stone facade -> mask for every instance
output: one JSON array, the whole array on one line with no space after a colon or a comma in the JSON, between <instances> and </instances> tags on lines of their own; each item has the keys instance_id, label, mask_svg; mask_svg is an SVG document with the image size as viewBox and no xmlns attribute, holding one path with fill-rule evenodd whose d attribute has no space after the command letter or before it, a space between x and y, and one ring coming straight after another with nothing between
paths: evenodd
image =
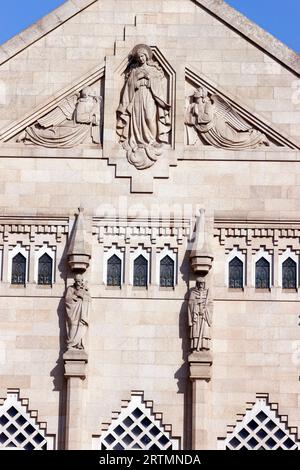
<instances>
[{"instance_id":1,"label":"stone facade","mask_svg":"<svg viewBox=\"0 0 300 470\"><path fill-rule=\"evenodd\" d=\"M0 295L0 398L4 418L2 446L23 446L17 438L23 418L30 422L41 448L80 449L126 447L189 449L248 448L298 448L300 435L299 388L299 329L300 145L299 56L220 0L158 0L151 2L136 0L70 0L54 12L0 48ZM72 334L66 324L65 294L79 274L83 277L91 302L82 347L67 348L67 338ZM191 343L188 319L188 307L196 282L204 281L207 294L197 313L209 312L209 341ZM136 154L145 152L155 164L133 165L117 131L117 111L122 104L121 116L127 116ZM121 98L122 89L136 78L130 109ZM131 69L129 54L142 44L145 56ZM256 433L248 429L249 415L267 434L259 443ZM153 114L149 142L143 134L150 109ZM169 129L167 140L160 139L159 118ZM237 443L236 426L243 426L244 438ZM22 442L29 447L37 445L28 433ZM72 305L84 300L83 285ZM18 431L9 434L8 427L13 418ZM135 424L140 428L143 441L132 431ZM25 139L32 128L39 139ZM205 209L205 219L198 220L199 209ZM242 131L246 137L236 149ZM20 414L9 415L11 405ZM124 434L115 430L125 425ZM230 120L234 133L227 129ZM211 134L203 140L202 132Z\"/></svg>"}]
</instances>

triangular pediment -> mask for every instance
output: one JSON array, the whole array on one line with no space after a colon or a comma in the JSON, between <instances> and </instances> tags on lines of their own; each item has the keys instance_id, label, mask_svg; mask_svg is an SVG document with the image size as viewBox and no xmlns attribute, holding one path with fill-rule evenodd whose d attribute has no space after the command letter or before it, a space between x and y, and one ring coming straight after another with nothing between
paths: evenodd
<instances>
[{"instance_id":1,"label":"triangular pediment","mask_svg":"<svg viewBox=\"0 0 300 470\"><path fill-rule=\"evenodd\" d=\"M94 113L99 115L97 124L99 133L99 138L95 139L97 144L101 145L102 139L103 109L104 65L96 67L92 70L85 74L68 86L58 92L43 104L21 118L0 131L0 140L3 144L8 143L17 142L21 144L38 145L50 148L69 148L80 145L81 141L78 129L82 119L76 115L76 108L80 100L84 101L82 97L82 90L91 90L91 100L95 102L94 110L90 111L91 117L84 117L84 124L91 125ZM39 129L51 129L55 128L59 130L64 127L65 121L70 130L74 128L74 142L72 142L72 135L69 137L60 132L56 146L54 139L52 146L50 138L40 136L40 141L37 135ZM34 127L36 127L36 135L31 139L26 137L26 132L35 132ZM59 144L60 140L67 143L62 145ZM91 143L94 143L91 137Z\"/></svg>"},{"instance_id":2,"label":"triangular pediment","mask_svg":"<svg viewBox=\"0 0 300 470\"><path fill-rule=\"evenodd\" d=\"M296 72L270 51L241 34L237 24L229 28L228 16L232 10L223 2L211 2L207 0L184 0L172 3L172 11L146 12L142 5L130 10L133 21L129 20L121 3L116 24L108 24L103 17L99 1L79 0L82 7L74 16L65 18L66 28L62 27L62 20L54 30L47 31L47 38L26 43L28 59L22 61L21 52L7 58L14 73L13 79L20 83L23 69L26 97L12 92L2 109L0 139L3 154L27 156L88 157L107 159L109 165L115 166L115 178L130 178L131 192L152 193L154 180L169 178L170 167L177 167L178 160L233 159L249 160L266 159L299 159L292 151L300 149L297 109L291 95ZM130 72L135 69L129 57L138 46L143 46L151 57L147 74L142 78L145 91L156 82L149 95L155 117L148 129L150 137L143 140L144 127L135 131L135 139L127 138L130 131L128 105L122 97ZM219 125L214 126L212 114L208 124L195 115L187 116L187 109L202 86L211 104L217 101ZM44 57L45 70L40 70L40 61L31 63L31 57ZM187 23L177 20L182 9ZM57 72L55 52L61 57ZM102 0L110 14L109 0ZM269 96L264 97L264 88L268 88ZM189 130L192 135L193 143L187 137ZM91 87L90 94L86 93L85 87ZM251 73L247 75L247 67L251 67ZM243 53L247 60L242 63ZM85 72L81 77L79 69ZM5 76L9 80L9 70ZM237 141L232 136L235 132Z\"/></svg>"},{"instance_id":3,"label":"triangular pediment","mask_svg":"<svg viewBox=\"0 0 300 470\"><path fill-rule=\"evenodd\" d=\"M228 121L231 127L235 125L240 126L241 131L248 129L258 131L267 137L270 147L283 147L296 150L300 148L300 143L292 140L289 136L280 131L271 123L270 123L256 112L250 108L238 98L226 92L219 86L210 79L192 67L186 67L186 107L192 100L193 94L200 89L206 90L213 101L219 101L222 108L223 106L222 114L223 122ZM231 113L233 119L226 118L228 113ZM220 148L226 149L225 143L223 148L220 143Z\"/></svg>"}]
</instances>

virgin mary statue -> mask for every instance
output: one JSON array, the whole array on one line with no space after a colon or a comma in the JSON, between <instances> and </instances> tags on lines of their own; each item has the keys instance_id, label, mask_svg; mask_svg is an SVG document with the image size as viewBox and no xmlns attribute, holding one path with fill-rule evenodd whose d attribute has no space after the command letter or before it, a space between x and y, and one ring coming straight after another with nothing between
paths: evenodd
<instances>
[{"instance_id":1,"label":"virgin mary statue","mask_svg":"<svg viewBox=\"0 0 300 470\"><path fill-rule=\"evenodd\" d=\"M167 102L167 80L161 68L157 62L152 59L152 51L147 45L136 45L131 53L129 65L125 74L125 83L121 95L120 104L117 110L117 133L123 146L127 153L127 160L138 169L146 169L153 165L162 151L162 145L169 143L169 133L171 129L170 114L170 106Z\"/></svg>"}]
</instances>

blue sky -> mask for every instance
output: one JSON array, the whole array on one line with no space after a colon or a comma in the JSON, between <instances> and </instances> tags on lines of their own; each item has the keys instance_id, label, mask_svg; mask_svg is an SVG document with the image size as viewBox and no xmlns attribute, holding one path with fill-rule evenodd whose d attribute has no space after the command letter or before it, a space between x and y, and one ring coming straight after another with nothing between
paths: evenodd
<instances>
[{"instance_id":1,"label":"blue sky","mask_svg":"<svg viewBox=\"0 0 300 470\"><path fill-rule=\"evenodd\" d=\"M65 0L0 0L0 45L12 37L28 27L57 7L65 3Z\"/></svg>"},{"instance_id":2,"label":"blue sky","mask_svg":"<svg viewBox=\"0 0 300 470\"><path fill-rule=\"evenodd\" d=\"M228 3L243 13L255 22L295 50L300 53L300 0L227 0ZM0 45L20 32L57 7L64 3L64 0L0 0Z\"/></svg>"},{"instance_id":3,"label":"blue sky","mask_svg":"<svg viewBox=\"0 0 300 470\"><path fill-rule=\"evenodd\" d=\"M300 0L226 0L228 4L235 8L244 14L250 19L272 34L286 44L291 48L300 53Z\"/></svg>"}]
</instances>

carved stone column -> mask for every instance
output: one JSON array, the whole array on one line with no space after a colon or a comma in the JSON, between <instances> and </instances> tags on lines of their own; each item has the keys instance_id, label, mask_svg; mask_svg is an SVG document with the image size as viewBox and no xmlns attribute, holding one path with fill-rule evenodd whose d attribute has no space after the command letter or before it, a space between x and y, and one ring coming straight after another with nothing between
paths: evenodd
<instances>
[{"instance_id":1,"label":"carved stone column","mask_svg":"<svg viewBox=\"0 0 300 470\"><path fill-rule=\"evenodd\" d=\"M65 370L65 376L67 380L66 415L66 433L65 450L82 450L82 422L83 394L83 388L82 381L86 379L88 356L84 350L68 350L63 355Z\"/></svg>"},{"instance_id":2,"label":"carved stone column","mask_svg":"<svg viewBox=\"0 0 300 470\"><path fill-rule=\"evenodd\" d=\"M212 363L212 357L211 353L202 351L196 352L195 351L188 356L189 365L189 376L192 386L192 449L209 449L208 436L210 406L209 408L210 392L211 369Z\"/></svg>"},{"instance_id":3,"label":"carved stone column","mask_svg":"<svg viewBox=\"0 0 300 470\"><path fill-rule=\"evenodd\" d=\"M196 229L190 256L191 278L196 278L196 286L190 290L188 308L191 342L191 353L188 357L189 367L189 376L192 388L192 424L192 449L208 449L209 445L208 430L209 430L210 402L211 373L213 360L211 349L211 325L213 309L213 303L209 299L211 296L211 274L208 274L211 269L213 260L212 251L210 245L210 240L212 236L212 225L205 223L205 211L202 209L196 219Z\"/></svg>"},{"instance_id":4,"label":"carved stone column","mask_svg":"<svg viewBox=\"0 0 300 470\"><path fill-rule=\"evenodd\" d=\"M89 324L89 307L91 299L86 283L82 277L89 265L90 259L90 247L86 239L87 236L83 216L83 209L80 208L70 237L68 253L68 261L69 267L74 276L74 285L68 287L65 300L66 308L67 330L68 335L67 342L67 349L63 356L65 372L64 375L67 381L66 414L66 425L65 448L69 450L82 450L82 424L84 403L83 396L83 382L87 375L88 354L85 348L85 338Z\"/></svg>"}]
</instances>

